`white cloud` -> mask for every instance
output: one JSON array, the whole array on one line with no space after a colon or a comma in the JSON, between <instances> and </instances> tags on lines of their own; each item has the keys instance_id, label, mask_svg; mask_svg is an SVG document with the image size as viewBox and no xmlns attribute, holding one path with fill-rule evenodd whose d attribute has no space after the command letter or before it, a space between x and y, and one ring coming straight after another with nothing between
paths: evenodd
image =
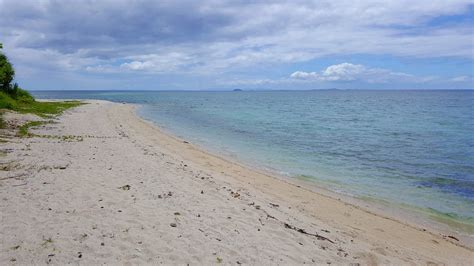
<instances>
[{"instance_id":1,"label":"white cloud","mask_svg":"<svg viewBox=\"0 0 474 266\"><path fill-rule=\"evenodd\" d=\"M89 72L102 73L116 73L116 69L115 66L111 65L96 65L92 66L87 66L86 65L85 70Z\"/></svg>"},{"instance_id":2,"label":"white cloud","mask_svg":"<svg viewBox=\"0 0 474 266\"><path fill-rule=\"evenodd\" d=\"M348 63L341 63L343 64L333 65L328 67L322 72L323 79L330 81L339 81L337 80L349 81L354 80L363 75L367 74L372 71L368 69L361 65L356 65Z\"/></svg>"},{"instance_id":3,"label":"white cloud","mask_svg":"<svg viewBox=\"0 0 474 266\"><path fill-rule=\"evenodd\" d=\"M464 76L458 76L451 79L451 81L456 82L466 82L473 81L473 78L466 75L462 75Z\"/></svg>"},{"instance_id":4,"label":"white cloud","mask_svg":"<svg viewBox=\"0 0 474 266\"><path fill-rule=\"evenodd\" d=\"M332 65L328 67L320 72L312 72L296 71L290 75L291 78L296 79L314 81L361 81L371 83L385 83L393 81L400 82L426 82L437 78L435 77L420 77L405 73L391 71L386 69L378 68L370 68L359 64L341 63L342 64Z\"/></svg>"},{"instance_id":5,"label":"white cloud","mask_svg":"<svg viewBox=\"0 0 474 266\"><path fill-rule=\"evenodd\" d=\"M289 75L292 77L290 78L301 79L318 79L320 76L321 75L316 72L311 72L297 71Z\"/></svg>"},{"instance_id":6,"label":"white cloud","mask_svg":"<svg viewBox=\"0 0 474 266\"><path fill-rule=\"evenodd\" d=\"M142 61L133 61L129 63L124 63L119 66L122 68L133 70L150 70L154 68L154 64L152 62L148 61L140 62Z\"/></svg>"}]
</instances>

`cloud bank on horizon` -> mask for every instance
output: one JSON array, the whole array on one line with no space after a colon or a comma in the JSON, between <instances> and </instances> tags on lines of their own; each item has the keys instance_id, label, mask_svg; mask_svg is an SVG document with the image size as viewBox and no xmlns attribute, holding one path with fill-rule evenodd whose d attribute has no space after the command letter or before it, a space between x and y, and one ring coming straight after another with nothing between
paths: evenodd
<instances>
[{"instance_id":1,"label":"cloud bank on horizon","mask_svg":"<svg viewBox=\"0 0 474 266\"><path fill-rule=\"evenodd\" d=\"M373 1L224 1L211 0L195 1L136 1L108 0L68 1L0 0L0 42L4 43L4 50L17 69L17 79L29 89L221 89L244 88L282 89L354 88L399 89L474 89L473 73L474 45L474 6L471 0Z\"/></svg>"}]
</instances>

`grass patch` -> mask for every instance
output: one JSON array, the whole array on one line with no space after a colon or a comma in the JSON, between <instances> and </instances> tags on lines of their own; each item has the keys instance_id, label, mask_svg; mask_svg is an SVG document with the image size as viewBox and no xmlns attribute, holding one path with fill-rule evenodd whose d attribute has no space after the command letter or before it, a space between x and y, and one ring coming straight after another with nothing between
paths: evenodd
<instances>
[{"instance_id":1,"label":"grass patch","mask_svg":"<svg viewBox=\"0 0 474 266\"><path fill-rule=\"evenodd\" d=\"M38 126L49 122L47 121L30 121L21 126L19 129L18 135L21 137L28 137L33 135L30 133L29 132L29 128L32 127Z\"/></svg>"},{"instance_id":2,"label":"grass patch","mask_svg":"<svg viewBox=\"0 0 474 266\"><path fill-rule=\"evenodd\" d=\"M32 97L28 94L18 96L14 97L4 92L0 92L0 109L7 109L15 111L21 113L31 113L37 115L41 117L46 118L56 115L61 114L64 110L82 105L85 103L78 101L68 101L46 102L38 102Z\"/></svg>"},{"instance_id":3,"label":"grass patch","mask_svg":"<svg viewBox=\"0 0 474 266\"><path fill-rule=\"evenodd\" d=\"M0 90L0 129L8 127L2 116L3 113L1 109L6 109L25 114L26 113L31 113L43 118L50 118L61 113L67 109L79 106L85 104L85 103L78 101L68 101L42 102L36 101L27 91L19 90L13 96ZM25 124L20 127L18 135L22 137L26 137L32 135L27 131L31 127L37 126L49 122L39 121L33 121Z\"/></svg>"},{"instance_id":4,"label":"grass patch","mask_svg":"<svg viewBox=\"0 0 474 266\"><path fill-rule=\"evenodd\" d=\"M78 101L65 101L43 102L36 101L32 95L27 91L20 88L16 84L8 90L0 89L0 129L6 128L10 126L5 121L3 117L5 110L11 110L21 114L30 113L43 118L52 118L52 117L60 114L67 109L79 106L86 103ZM29 129L46 123L52 123L52 121L30 121L20 126L17 136L22 137L32 137L36 135L29 132ZM82 141L83 137L69 136L57 137L65 141ZM4 142L2 139L0 142Z\"/></svg>"},{"instance_id":5,"label":"grass patch","mask_svg":"<svg viewBox=\"0 0 474 266\"><path fill-rule=\"evenodd\" d=\"M28 104L20 104L15 111L22 113L30 113L35 114L41 117L52 117L50 116L61 114L64 110L82 105L83 103L79 101L73 101L51 102L39 102L35 101Z\"/></svg>"}]
</instances>

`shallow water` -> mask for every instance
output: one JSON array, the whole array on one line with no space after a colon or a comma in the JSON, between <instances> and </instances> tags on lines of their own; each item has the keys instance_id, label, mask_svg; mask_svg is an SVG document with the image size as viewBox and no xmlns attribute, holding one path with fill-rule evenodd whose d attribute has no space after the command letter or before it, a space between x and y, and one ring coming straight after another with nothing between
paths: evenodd
<instances>
[{"instance_id":1,"label":"shallow water","mask_svg":"<svg viewBox=\"0 0 474 266\"><path fill-rule=\"evenodd\" d=\"M293 177L313 181L332 190L363 198L372 198L438 213L469 223L474 223L474 110L474 91L383 91L332 90L328 91L208 92L142 92L120 91L52 91L32 92L38 98L62 98L101 99L142 104L139 115L153 121L170 132L199 144L209 149L235 157L239 160L259 167L263 167Z\"/></svg>"}]
</instances>

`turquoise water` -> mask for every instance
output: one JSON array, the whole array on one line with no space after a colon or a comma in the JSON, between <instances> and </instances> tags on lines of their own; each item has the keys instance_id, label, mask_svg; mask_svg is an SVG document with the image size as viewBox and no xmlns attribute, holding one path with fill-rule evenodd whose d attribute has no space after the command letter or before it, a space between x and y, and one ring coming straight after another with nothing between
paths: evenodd
<instances>
[{"instance_id":1,"label":"turquoise water","mask_svg":"<svg viewBox=\"0 0 474 266\"><path fill-rule=\"evenodd\" d=\"M142 104L139 115L155 122L170 132L199 144L211 150L217 151L247 163L272 170L294 178L303 177L335 191L346 193L357 197L378 199L400 205L407 205L440 213L474 224L474 91L383 91L331 90L327 91L226 92L142 92L106 91L32 92L38 98L66 98L99 99Z\"/></svg>"}]
</instances>

